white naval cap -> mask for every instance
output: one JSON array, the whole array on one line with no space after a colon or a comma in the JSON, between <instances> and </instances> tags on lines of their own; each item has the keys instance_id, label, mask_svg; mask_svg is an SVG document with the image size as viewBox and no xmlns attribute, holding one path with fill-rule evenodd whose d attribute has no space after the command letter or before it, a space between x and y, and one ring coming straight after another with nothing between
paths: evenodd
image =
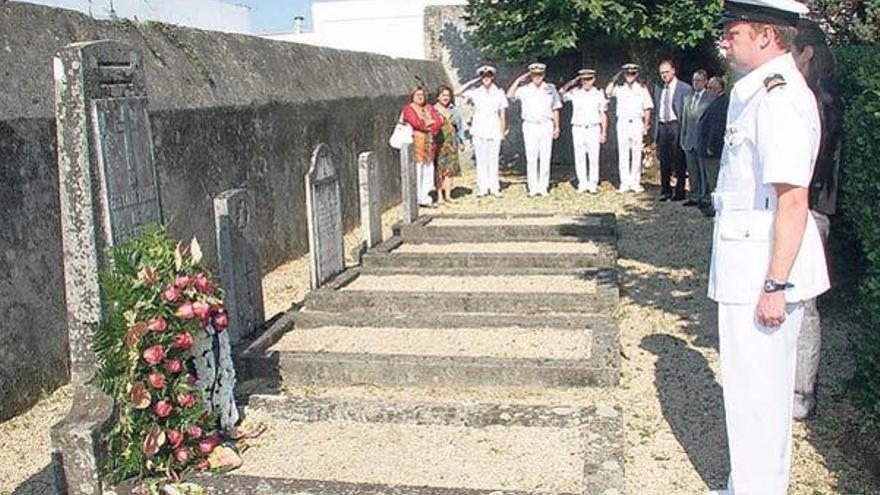
<instances>
[{"instance_id":1,"label":"white naval cap","mask_svg":"<svg viewBox=\"0 0 880 495\"><path fill-rule=\"evenodd\" d=\"M793 0L725 0L722 13L721 22L725 23L739 21L784 25L796 27L800 18L809 12L809 8L801 2Z\"/></svg>"},{"instance_id":2,"label":"white naval cap","mask_svg":"<svg viewBox=\"0 0 880 495\"><path fill-rule=\"evenodd\" d=\"M529 72L534 73L544 73L546 70L546 66L545 64L536 62L529 65L528 68Z\"/></svg>"},{"instance_id":3,"label":"white naval cap","mask_svg":"<svg viewBox=\"0 0 880 495\"><path fill-rule=\"evenodd\" d=\"M477 75L482 76L485 74L489 74L494 75L496 74L496 68L490 65L481 65L476 71Z\"/></svg>"}]
</instances>

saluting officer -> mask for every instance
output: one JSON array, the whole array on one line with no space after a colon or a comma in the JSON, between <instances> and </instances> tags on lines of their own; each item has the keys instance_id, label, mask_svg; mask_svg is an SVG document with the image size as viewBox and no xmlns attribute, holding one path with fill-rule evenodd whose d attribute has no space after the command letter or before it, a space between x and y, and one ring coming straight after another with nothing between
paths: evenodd
<instances>
[{"instance_id":1,"label":"saluting officer","mask_svg":"<svg viewBox=\"0 0 880 495\"><path fill-rule=\"evenodd\" d=\"M714 198L717 212L710 272L709 297L718 302L719 346L731 470L727 491L709 493L786 495L790 473L792 404L798 334L804 313L804 302L830 288L819 228L808 210L809 186L820 142L820 124L816 101L789 51L799 18L809 10L802 3L791 0L726 0L723 13L724 34L720 45L738 79L731 93L719 180Z\"/></svg>"},{"instance_id":2,"label":"saluting officer","mask_svg":"<svg viewBox=\"0 0 880 495\"><path fill-rule=\"evenodd\" d=\"M476 196L480 197L490 194L497 196L501 195L498 175L500 147L506 132L506 112L508 101L503 91L494 83L496 68L485 64L477 69L477 78L464 83L462 96L474 106L474 113L470 127L475 154L476 174ZM479 82L479 86L474 85Z\"/></svg>"},{"instance_id":3,"label":"saluting officer","mask_svg":"<svg viewBox=\"0 0 880 495\"><path fill-rule=\"evenodd\" d=\"M594 86L596 71L591 69L583 69L578 72L578 76L567 83L561 90L563 102L572 102L573 109L571 121L577 183L577 192L585 192L596 193L599 179L600 145L605 143L607 135L607 101L604 93ZM589 176L587 172L587 159L589 159ZM579 82L579 86L574 89L569 89Z\"/></svg>"},{"instance_id":4,"label":"saluting officer","mask_svg":"<svg viewBox=\"0 0 880 495\"><path fill-rule=\"evenodd\" d=\"M509 99L519 99L521 103L522 126L527 164L527 176L529 196L548 195L550 173L550 164L553 140L557 139L560 131L559 122L559 109L563 106L555 86L544 81L546 65L542 63L534 63L528 66L529 71L515 79L506 92ZM528 84L521 86L527 78L531 78Z\"/></svg>"},{"instance_id":5,"label":"saluting officer","mask_svg":"<svg viewBox=\"0 0 880 495\"><path fill-rule=\"evenodd\" d=\"M651 111L654 107L651 95L646 87L638 81L639 65L632 63L623 64L621 69L606 87L606 94L608 98L616 98L617 135L620 179L619 192L623 193L630 190L636 192L645 191L640 184L642 167L643 140L650 126L651 116Z\"/></svg>"}]
</instances>

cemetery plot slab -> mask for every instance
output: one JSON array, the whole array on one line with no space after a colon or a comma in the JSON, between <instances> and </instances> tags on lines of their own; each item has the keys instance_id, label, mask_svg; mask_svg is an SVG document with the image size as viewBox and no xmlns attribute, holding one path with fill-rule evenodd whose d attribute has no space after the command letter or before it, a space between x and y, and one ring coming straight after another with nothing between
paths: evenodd
<instances>
[{"instance_id":1,"label":"cemetery plot slab","mask_svg":"<svg viewBox=\"0 0 880 495\"><path fill-rule=\"evenodd\" d=\"M623 446L621 414L608 403L581 407L515 406L498 405L314 400L256 395L247 408L247 416L270 427L255 447L244 453L244 466L234 472L197 479L217 493L396 494L452 495L527 494L608 494L623 493Z\"/></svg>"},{"instance_id":2,"label":"cemetery plot slab","mask_svg":"<svg viewBox=\"0 0 880 495\"><path fill-rule=\"evenodd\" d=\"M436 270L514 269L535 271L568 270L596 267L612 268L616 263L617 255L614 243L593 241L575 242L523 241L517 242L504 241L494 242L453 242L441 244L423 243L405 243L400 237L395 237L371 250L363 258L364 270L373 272L388 271L408 272L427 269Z\"/></svg>"},{"instance_id":3,"label":"cemetery plot slab","mask_svg":"<svg viewBox=\"0 0 880 495\"><path fill-rule=\"evenodd\" d=\"M489 242L509 240L554 240L562 238L586 239L611 238L616 237L616 220L613 214L593 214L570 216L532 214L520 215L488 214L480 215L446 215L424 216L409 224L397 224L393 231L407 242Z\"/></svg>"}]
</instances>

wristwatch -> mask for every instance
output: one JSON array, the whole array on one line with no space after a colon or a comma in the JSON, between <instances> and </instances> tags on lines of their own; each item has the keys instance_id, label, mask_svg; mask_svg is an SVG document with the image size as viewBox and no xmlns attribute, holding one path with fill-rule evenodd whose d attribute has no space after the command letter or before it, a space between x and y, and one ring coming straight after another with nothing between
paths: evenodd
<instances>
[{"instance_id":1,"label":"wristwatch","mask_svg":"<svg viewBox=\"0 0 880 495\"><path fill-rule=\"evenodd\" d=\"M763 288L764 293L773 293L793 288L795 286L792 284L787 282L783 283L778 282L771 278L769 278L764 281Z\"/></svg>"}]
</instances>

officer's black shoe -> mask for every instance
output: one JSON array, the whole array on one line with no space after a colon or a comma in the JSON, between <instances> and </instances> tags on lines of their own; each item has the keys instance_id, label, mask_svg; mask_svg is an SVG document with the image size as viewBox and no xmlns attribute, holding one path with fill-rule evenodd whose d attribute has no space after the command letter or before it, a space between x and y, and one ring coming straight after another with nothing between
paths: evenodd
<instances>
[{"instance_id":1,"label":"officer's black shoe","mask_svg":"<svg viewBox=\"0 0 880 495\"><path fill-rule=\"evenodd\" d=\"M692 199L689 199L681 204L684 206L697 206L700 204L699 202Z\"/></svg>"},{"instance_id":2,"label":"officer's black shoe","mask_svg":"<svg viewBox=\"0 0 880 495\"><path fill-rule=\"evenodd\" d=\"M670 195L666 194L661 194L659 197L659 201L662 202L670 201L672 198Z\"/></svg>"}]
</instances>

